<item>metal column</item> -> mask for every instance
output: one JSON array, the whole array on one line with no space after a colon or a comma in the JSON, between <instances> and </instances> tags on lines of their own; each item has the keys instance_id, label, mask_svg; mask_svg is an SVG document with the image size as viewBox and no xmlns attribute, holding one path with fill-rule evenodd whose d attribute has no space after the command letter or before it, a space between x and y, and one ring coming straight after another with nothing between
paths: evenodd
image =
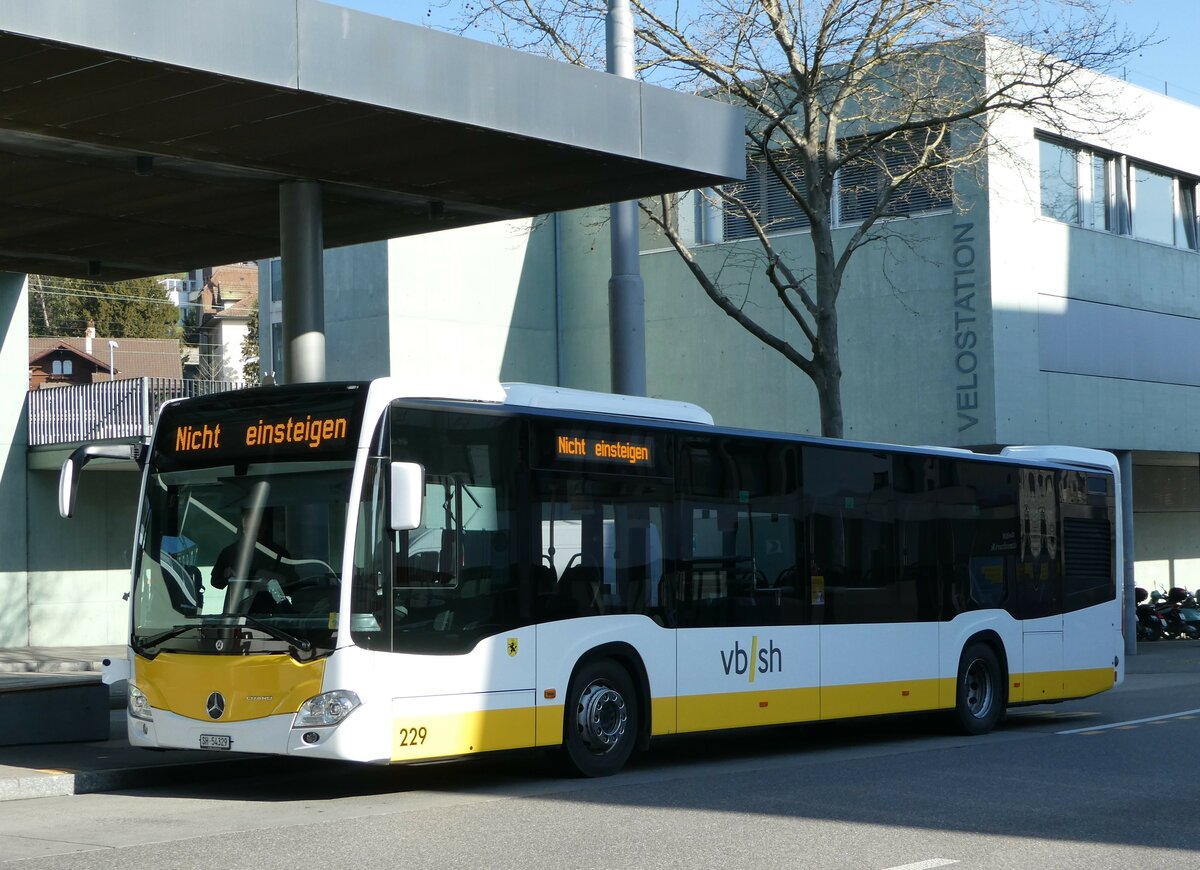
<instances>
[{"instance_id":1,"label":"metal column","mask_svg":"<svg viewBox=\"0 0 1200 870\"><path fill-rule=\"evenodd\" d=\"M316 182L299 181L280 184L280 239L282 278L283 383L296 383L320 381L325 379L325 349L323 267L323 231L320 184Z\"/></svg>"},{"instance_id":2,"label":"metal column","mask_svg":"<svg viewBox=\"0 0 1200 870\"><path fill-rule=\"evenodd\" d=\"M640 272L639 206L635 200L610 205L610 225L612 274L608 284L612 389L613 393L642 396L646 395L646 370L644 286ZM628 0L609 0L606 24L607 72L626 78L634 79L633 25Z\"/></svg>"}]
</instances>

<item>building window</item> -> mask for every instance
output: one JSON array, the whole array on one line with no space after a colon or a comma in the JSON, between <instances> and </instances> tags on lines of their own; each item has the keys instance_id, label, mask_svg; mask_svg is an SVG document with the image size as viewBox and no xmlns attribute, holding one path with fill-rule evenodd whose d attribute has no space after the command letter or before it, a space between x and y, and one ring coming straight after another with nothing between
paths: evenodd
<instances>
[{"instance_id":1,"label":"building window","mask_svg":"<svg viewBox=\"0 0 1200 870\"><path fill-rule=\"evenodd\" d=\"M1179 208L1177 214L1178 227L1176 237L1176 244L1194 250L1200 250L1200 224L1197 212L1197 192L1200 188L1196 182L1179 179Z\"/></svg>"},{"instance_id":2,"label":"building window","mask_svg":"<svg viewBox=\"0 0 1200 870\"><path fill-rule=\"evenodd\" d=\"M1039 137L1039 201L1040 215L1066 223L1109 232L1128 233L1128 215L1120 163L1115 156Z\"/></svg>"},{"instance_id":3,"label":"building window","mask_svg":"<svg viewBox=\"0 0 1200 870\"><path fill-rule=\"evenodd\" d=\"M73 372L73 360L56 359L52 361L51 375L70 376Z\"/></svg>"},{"instance_id":4,"label":"building window","mask_svg":"<svg viewBox=\"0 0 1200 870\"><path fill-rule=\"evenodd\" d=\"M725 190L743 200L769 234L809 229L811 222L789 190L788 182L802 194L807 191L807 180L800 157L781 155L775 157L776 168L772 169L762 157L747 157L745 183L726 186ZM835 224L856 224L867 218L874 209L886 179L908 171L920 157L922 148L911 140L883 144L861 159L848 162L838 173L834 183L833 207ZM952 203L951 178L948 166L929 171L902 185L894 192L882 217L904 217L949 209ZM723 230L725 241L754 237L752 221L740 210L727 204L724 210ZM843 142L843 148L853 147L853 141Z\"/></svg>"},{"instance_id":5,"label":"building window","mask_svg":"<svg viewBox=\"0 0 1200 870\"><path fill-rule=\"evenodd\" d=\"M1078 169L1079 153L1076 149L1044 139L1039 139L1039 171L1040 209L1043 216L1067 223L1078 224L1080 216L1079 203L1080 198Z\"/></svg>"},{"instance_id":6,"label":"building window","mask_svg":"<svg viewBox=\"0 0 1200 870\"><path fill-rule=\"evenodd\" d=\"M1132 209L1132 232L1135 237L1191 250L1197 250L1196 181L1137 165L1132 165L1130 173L1130 198Z\"/></svg>"},{"instance_id":7,"label":"building window","mask_svg":"<svg viewBox=\"0 0 1200 870\"><path fill-rule=\"evenodd\" d=\"M282 272L280 259L276 258L269 261L270 300L273 302L280 302L282 299Z\"/></svg>"},{"instance_id":8,"label":"building window","mask_svg":"<svg viewBox=\"0 0 1200 870\"><path fill-rule=\"evenodd\" d=\"M1090 167L1089 183L1086 190L1085 203L1086 225L1091 228L1115 232L1116 200L1115 196L1117 167L1115 159L1094 153L1089 155Z\"/></svg>"},{"instance_id":9,"label":"building window","mask_svg":"<svg viewBox=\"0 0 1200 870\"><path fill-rule=\"evenodd\" d=\"M1174 182L1170 176L1139 166L1132 166L1131 178L1132 229L1134 237L1167 244L1175 244L1175 211Z\"/></svg>"},{"instance_id":10,"label":"building window","mask_svg":"<svg viewBox=\"0 0 1200 870\"><path fill-rule=\"evenodd\" d=\"M270 326L271 344L271 358L273 367L273 371L277 382L282 382L283 370L283 347L282 324L274 321Z\"/></svg>"},{"instance_id":11,"label":"building window","mask_svg":"<svg viewBox=\"0 0 1200 870\"><path fill-rule=\"evenodd\" d=\"M839 171L837 179L837 223L842 224L857 224L866 219L876 207L887 182L900 176L919 164L926 151L925 145L914 138L905 138L882 143L860 159L847 162ZM942 166L926 170L901 184L893 193L881 216L886 218L907 216L945 210L952 206L950 167ZM947 158L943 153L937 153L934 159L940 161ZM856 143L848 142L846 146L851 147Z\"/></svg>"},{"instance_id":12,"label":"building window","mask_svg":"<svg viewBox=\"0 0 1200 870\"><path fill-rule=\"evenodd\" d=\"M806 178L798 158L782 156L775 158L779 173L772 170L763 157L748 157L746 164L746 179L744 183L726 186L726 190L744 201L758 222L771 234L806 229L810 226L810 221L789 191L787 186L780 177L780 172L802 193L806 191ZM728 241L754 237L753 223L741 210L727 204L724 216L724 238Z\"/></svg>"}]
</instances>

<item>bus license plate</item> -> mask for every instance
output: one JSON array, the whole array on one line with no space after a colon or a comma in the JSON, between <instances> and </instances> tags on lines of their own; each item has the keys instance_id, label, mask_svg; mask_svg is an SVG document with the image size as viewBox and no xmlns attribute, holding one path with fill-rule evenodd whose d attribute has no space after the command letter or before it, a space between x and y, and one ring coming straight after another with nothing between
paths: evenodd
<instances>
[{"instance_id":1,"label":"bus license plate","mask_svg":"<svg viewBox=\"0 0 1200 870\"><path fill-rule=\"evenodd\" d=\"M226 735L210 735L202 734L199 738L199 748L209 750L230 750L232 741L230 737Z\"/></svg>"}]
</instances>

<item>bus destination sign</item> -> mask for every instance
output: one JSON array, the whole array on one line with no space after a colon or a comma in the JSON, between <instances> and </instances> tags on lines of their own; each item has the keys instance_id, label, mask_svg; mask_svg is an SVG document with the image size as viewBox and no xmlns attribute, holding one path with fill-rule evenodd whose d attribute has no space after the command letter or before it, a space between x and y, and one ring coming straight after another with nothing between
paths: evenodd
<instances>
[{"instance_id":1,"label":"bus destination sign","mask_svg":"<svg viewBox=\"0 0 1200 870\"><path fill-rule=\"evenodd\" d=\"M361 393L331 397L294 395L272 404L232 395L225 401L202 399L170 405L164 408L156 439L156 463L163 468L202 466L244 462L284 460L324 460L353 458L361 425Z\"/></svg>"},{"instance_id":2,"label":"bus destination sign","mask_svg":"<svg viewBox=\"0 0 1200 870\"><path fill-rule=\"evenodd\" d=\"M176 430L174 440L174 453L200 453L220 450L224 447L263 447L273 445L285 445L300 446L315 450L323 446L344 446L348 428L348 420L344 417L315 418L307 414L302 420L289 415L284 421L260 417L257 421L242 422L240 426L237 421L226 421L225 444L222 444L222 424L182 424Z\"/></svg>"},{"instance_id":3,"label":"bus destination sign","mask_svg":"<svg viewBox=\"0 0 1200 870\"><path fill-rule=\"evenodd\" d=\"M644 440L603 436L599 437L575 432L557 431L555 435L555 457L559 459L573 459L594 462L624 464L637 467L649 467L653 465L652 443L648 440Z\"/></svg>"}]
</instances>

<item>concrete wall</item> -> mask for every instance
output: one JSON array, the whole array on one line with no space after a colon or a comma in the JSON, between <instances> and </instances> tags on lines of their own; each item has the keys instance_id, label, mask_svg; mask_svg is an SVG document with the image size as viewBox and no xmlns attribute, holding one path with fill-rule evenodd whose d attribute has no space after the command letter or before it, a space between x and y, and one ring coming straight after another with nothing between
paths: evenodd
<instances>
[{"instance_id":1,"label":"concrete wall","mask_svg":"<svg viewBox=\"0 0 1200 870\"><path fill-rule=\"evenodd\" d=\"M5 373L0 379L0 648L26 646L29 636L29 616L27 598L27 557L26 468L27 430L26 403L28 360L27 282L24 275L0 272L0 373Z\"/></svg>"},{"instance_id":2,"label":"concrete wall","mask_svg":"<svg viewBox=\"0 0 1200 870\"><path fill-rule=\"evenodd\" d=\"M361 380L384 376L390 373L389 338L389 302L387 290L387 241L327 250L324 255L326 340L326 376L328 380Z\"/></svg>"},{"instance_id":3,"label":"concrete wall","mask_svg":"<svg viewBox=\"0 0 1200 870\"><path fill-rule=\"evenodd\" d=\"M965 224L981 259L986 253L986 225L971 216L943 214L892 222L887 228L889 240L859 252L848 271L839 307L843 377L842 389L847 437L906 443L987 444L993 431L987 403L973 394L987 388L990 372L986 305L980 303L977 378L971 400L974 425L962 431L958 402L964 376L956 368L955 252ZM732 321L709 299L674 251L644 253L641 262L646 289L648 389L651 395L697 402L723 424L804 433L820 432L816 390L804 374ZM608 233L592 216L576 214L565 239L567 386L605 390L609 389L607 314ZM719 275L724 290L773 331L799 346L805 341L765 279L755 242L697 246L695 256L711 275ZM801 272L812 259L809 234L802 232L775 238L778 248Z\"/></svg>"},{"instance_id":4,"label":"concrete wall","mask_svg":"<svg viewBox=\"0 0 1200 870\"><path fill-rule=\"evenodd\" d=\"M31 470L28 475L28 513L30 518L28 592L29 645L40 646L122 644L128 637L129 604L121 598L129 590L135 515L141 475L131 470L120 471L88 467L80 479L75 517L65 521L57 513L57 473Z\"/></svg>"},{"instance_id":5,"label":"concrete wall","mask_svg":"<svg viewBox=\"0 0 1200 870\"><path fill-rule=\"evenodd\" d=\"M433 371L451 375L495 377L508 381L555 383L554 236L552 222L524 220L391 240L387 243L391 373Z\"/></svg>"}]
</instances>

